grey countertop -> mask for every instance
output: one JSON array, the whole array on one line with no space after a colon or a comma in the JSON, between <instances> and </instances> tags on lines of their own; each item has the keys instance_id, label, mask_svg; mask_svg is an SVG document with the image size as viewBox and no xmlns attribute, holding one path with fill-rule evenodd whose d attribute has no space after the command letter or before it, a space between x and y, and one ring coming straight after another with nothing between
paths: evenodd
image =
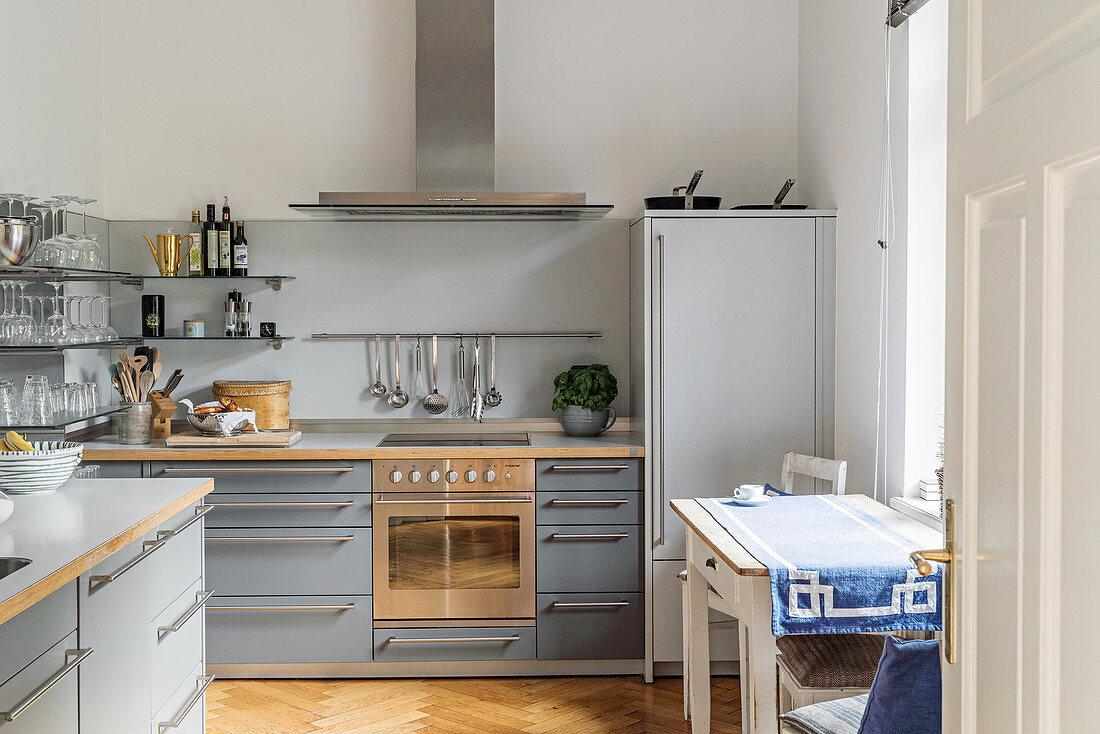
<instances>
[{"instance_id":1,"label":"grey countertop","mask_svg":"<svg viewBox=\"0 0 1100 734\"><path fill-rule=\"evenodd\" d=\"M416 447L378 447L378 443L386 436L385 432L310 432L304 429L301 441L290 448L166 448L162 439L140 446L118 444L116 436L107 436L85 442L84 460L89 461L139 461L159 459L192 459L199 460L222 459L373 459L416 458L441 455L475 458L644 457L643 441L636 435L626 431L609 431L595 438L570 437L559 431L529 431L531 446L483 447Z\"/></svg>"},{"instance_id":2,"label":"grey countertop","mask_svg":"<svg viewBox=\"0 0 1100 734\"><path fill-rule=\"evenodd\" d=\"M32 563L0 580L0 624L6 621L202 498L214 488L210 479L176 479L105 479L71 480L54 492L11 496L15 506L12 516L0 526L0 556L14 556L32 559Z\"/></svg>"}]
</instances>

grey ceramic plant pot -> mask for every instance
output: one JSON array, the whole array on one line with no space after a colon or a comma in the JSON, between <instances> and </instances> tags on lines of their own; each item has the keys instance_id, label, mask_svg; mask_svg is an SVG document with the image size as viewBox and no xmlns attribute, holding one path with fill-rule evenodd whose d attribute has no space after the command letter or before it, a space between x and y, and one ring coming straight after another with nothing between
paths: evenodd
<instances>
[{"instance_id":1,"label":"grey ceramic plant pot","mask_svg":"<svg viewBox=\"0 0 1100 734\"><path fill-rule=\"evenodd\" d=\"M615 411L611 407L599 412L578 406L568 406L558 412L558 418L566 434L577 437L593 437L609 429L614 423L616 419Z\"/></svg>"}]
</instances>

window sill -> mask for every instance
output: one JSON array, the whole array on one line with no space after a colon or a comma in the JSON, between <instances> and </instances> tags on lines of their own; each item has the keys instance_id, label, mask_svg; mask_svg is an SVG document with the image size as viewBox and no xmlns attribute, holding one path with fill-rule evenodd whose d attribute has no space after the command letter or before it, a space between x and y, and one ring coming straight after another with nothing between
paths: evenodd
<instances>
[{"instance_id":1,"label":"window sill","mask_svg":"<svg viewBox=\"0 0 1100 734\"><path fill-rule=\"evenodd\" d=\"M933 500L923 500L918 498L894 497L889 500L890 507L936 530L943 530L943 523L940 514L940 502Z\"/></svg>"}]
</instances>

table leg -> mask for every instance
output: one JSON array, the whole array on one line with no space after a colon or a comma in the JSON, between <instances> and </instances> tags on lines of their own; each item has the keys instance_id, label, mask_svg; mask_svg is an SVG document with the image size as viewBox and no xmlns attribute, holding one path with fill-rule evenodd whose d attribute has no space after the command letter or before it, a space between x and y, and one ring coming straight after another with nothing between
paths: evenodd
<instances>
[{"instance_id":1,"label":"table leg","mask_svg":"<svg viewBox=\"0 0 1100 734\"><path fill-rule=\"evenodd\" d=\"M752 734L752 723L747 713L750 709L750 701L749 694L751 675L751 670L748 653L749 649L748 634L749 605L742 602L751 597L751 582L738 575L735 579L735 609L738 613L738 662L740 698L742 717L742 734Z\"/></svg>"},{"instance_id":2,"label":"table leg","mask_svg":"<svg viewBox=\"0 0 1100 734\"><path fill-rule=\"evenodd\" d=\"M687 722L691 720L691 706L690 695L691 687L690 664L690 638L691 634L690 619L690 599L686 582L688 573L685 569L683 573L684 582L681 586L682 616L682 646L683 676L684 718Z\"/></svg>"},{"instance_id":3,"label":"table leg","mask_svg":"<svg viewBox=\"0 0 1100 734\"><path fill-rule=\"evenodd\" d=\"M710 683L708 583L695 564L706 559L693 559L692 544L688 542L687 584L688 606L686 622L689 632L688 659L685 663L688 670L688 684L690 700L691 728L692 734L708 734L710 730Z\"/></svg>"},{"instance_id":4,"label":"table leg","mask_svg":"<svg viewBox=\"0 0 1100 734\"><path fill-rule=\"evenodd\" d=\"M749 583L749 618L747 622L748 661L750 672L748 682L742 674L742 684L749 686L749 709L742 712L744 731L756 734L774 734L778 731L777 672L776 645L771 623L771 593L769 577L753 577Z\"/></svg>"}]
</instances>

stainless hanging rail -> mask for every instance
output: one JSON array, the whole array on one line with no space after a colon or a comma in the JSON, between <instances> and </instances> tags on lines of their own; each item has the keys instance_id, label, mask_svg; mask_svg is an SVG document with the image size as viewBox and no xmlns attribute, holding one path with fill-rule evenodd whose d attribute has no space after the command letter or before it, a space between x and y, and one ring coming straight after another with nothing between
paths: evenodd
<instances>
[{"instance_id":1,"label":"stainless hanging rail","mask_svg":"<svg viewBox=\"0 0 1100 734\"><path fill-rule=\"evenodd\" d=\"M553 332L494 332L490 331L472 332L441 332L433 332L442 337L460 337L467 338L495 336L499 338L583 338L594 339L603 337L603 333L599 331ZM395 333L313 333L311 339L373 339L377 337L381 339L391 339L395 338ZM433 333L429 331L415 332L400 332L403 337L429 335Z\"/></svg>"}]
</instances>

